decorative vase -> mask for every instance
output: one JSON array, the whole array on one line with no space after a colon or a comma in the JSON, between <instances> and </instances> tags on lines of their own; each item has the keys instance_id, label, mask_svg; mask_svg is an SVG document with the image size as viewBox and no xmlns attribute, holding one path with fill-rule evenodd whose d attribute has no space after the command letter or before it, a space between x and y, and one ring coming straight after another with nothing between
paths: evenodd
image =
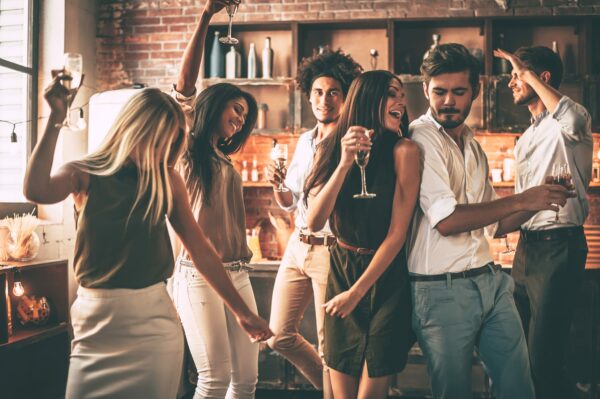
<instances>
[{"instance_id":1,"label":"decorative vase","mask_svg":"<svg viewBox=\"0 0 600 399\"><path fill-rule=\"evenodd\" d=\"M34 259L38 254L40 246L40 241L37 233L34 231L26 237L21 237L19 240L16 232L11 232L8 236L7 251L10 258L20 262L26 262Z\"/></svg>"}]
</instances>

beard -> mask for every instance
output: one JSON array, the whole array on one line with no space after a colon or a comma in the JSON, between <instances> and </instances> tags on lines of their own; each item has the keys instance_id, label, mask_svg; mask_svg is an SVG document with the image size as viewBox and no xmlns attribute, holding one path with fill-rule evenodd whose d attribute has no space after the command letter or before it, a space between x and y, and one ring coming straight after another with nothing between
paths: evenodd
<instances>
[{"instance_id":1,"label":"beard","mask_svg":"<svg viewBox=\"0 0 600 399\"><path fill-rule=\"evenodd\" d=\"M452 129L457 127L464 123L468 116L472 105L470 102L467 107L462 111L456 108L441 108L439 111L432 108L432 115L439 124L446 129ZM448 119L444 117L447 115L459 115L459 119Z\"/></svg>"},{"instance_id":2,"label":"beard","mask_svg":"<svg viewBox=\"0 0 600 399\"><path fill-rule=\"evenodd\" d=\"M527 105L537 98L538 96L536 92L532 90L531 92L526 95L522 97L517 99L516 97L513 102L517 105Z\"/></svg>"},{"instance_id":3,"label":"beard","mask_svg":"<svg viewBox=\"0 0 600 399\"><path fill-rule=\"evenodd\" d=\"M329 116L319 118L318 116L317 119L317 120L319 123L326 124L334 123L339 119L339 115L335 116L335 117L332 115L327 115Z\"/></svg>"}]
</instances>

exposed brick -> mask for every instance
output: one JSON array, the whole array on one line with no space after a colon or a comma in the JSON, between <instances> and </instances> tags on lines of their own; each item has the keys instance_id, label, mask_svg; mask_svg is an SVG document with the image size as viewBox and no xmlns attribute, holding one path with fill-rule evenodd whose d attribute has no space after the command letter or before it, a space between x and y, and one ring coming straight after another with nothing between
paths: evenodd
<instances>
[{"instance_id":1,"label":"exposed brick","mask_svg":"<svg viewBox=\"0 0 600 399\"><path fill-rule=\"evenodd\" d=\"M150 55L152 59L180 59L183 53L182 51L161 51L159 52L152 52Z\"/></svg>"},{"instance_id":2,"label":"exposed brick","mask_svg":"<svg viewBox=\"0 0 600 399\"><path fill-rule=\"evenodd\" d=\"M132 43L134 44L127 44L127 50L132 51L144 51L157 50L161 50L162 48L161 44L159 43L142 43L138 44Z\"/></svg>"},{"instance_id":3,"label":"exposed brick","mask_svg":"<svg viewBox=\"0 0 600 399\"><path fill-rule=\"evenodd\" d=\"M189 24L197 22L197 18L193 16L181 16L179 17L162 17L162 24L170 25L181 24Z\"/></svg>"},{"instance_id":4,"label":"exposed brick","mask_svg":"<svg viewBox=\"0 0 600 399\"><path fill-rule=\"evenodd\" d=\"M136 26L135 29L135 33L138 34L151 34L155 33L168 32L169 30L169 26L165 25L157 25L155 26Z\"/></svg>"}]
</instances>

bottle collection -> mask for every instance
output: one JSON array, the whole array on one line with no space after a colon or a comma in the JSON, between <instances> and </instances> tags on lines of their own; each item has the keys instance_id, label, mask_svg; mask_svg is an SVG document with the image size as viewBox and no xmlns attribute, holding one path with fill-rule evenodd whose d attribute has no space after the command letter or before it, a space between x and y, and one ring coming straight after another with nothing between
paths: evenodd
<instances>
[{"instance_id":1,"label":"bottle collection","mask_svg":"<svg viewBox=\"0 0 600 399\"><path fill-rule=\"evenodd\" d=\"M245 76L242 75L242 56L235 46L231 45L225 54L226 46L221 45L220 31L215 31L210 54L208 77L213 78L223 78L232 79L244 77L250 79L254 79L259 77L265 79L271 79L274 77L273 70L273 65L274 53L271 44L271 38L266 36L260 59L261 74L258 73L259 69L256 45L253 42L249 43L248 53L244 58L246 61Z\"/></svg>"}]
</instances>

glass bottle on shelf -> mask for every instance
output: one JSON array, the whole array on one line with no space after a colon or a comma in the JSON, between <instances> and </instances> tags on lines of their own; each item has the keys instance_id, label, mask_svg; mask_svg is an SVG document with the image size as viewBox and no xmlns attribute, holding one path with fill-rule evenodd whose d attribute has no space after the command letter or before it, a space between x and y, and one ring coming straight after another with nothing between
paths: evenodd
<instances>
[{"instance_id":1,"label":"glass bottle on shelf","mask_svg":"<svg viewBox=\"0 0 600 399\"><path fill-rule=\"evenodd\" d=\"M270 36L265 38L264 47L262 53L262 77L268 79L273 78L273 73L272 69L273 65L273 51L271 47L271 40Z\"/></svg>"},{"instance_id":2,"label":"glass bottle on shelf","mask_svg":"<svg viewBox=\"0 0 600 399\"><path fill-rule=\"evenodd\" d=\"M260 103L258 106L258 111L256 127L258 129L266 129L267 127L267 117L268 105L265 103Z\"/></svg>"},{"instance_id":3,"label":"glass bottle on shelf","mask_svg":"<svg viewBox=\"0 0 600 399\"><path fill-rule=\"evenodd\" d=\"M423 57L423 59L426 59L429 55L431 51L432 51L438 46L441 39L441 35L439 34L433 34L432 37L433 42L430 47L425 53Z\"/></svg>"},{"instance_id":4,"label":"glass bottle on shelf","mask_svg":"<svg viewBox=\"0 0 600 399\"><path fill-rule=\"evenodd\" d=\"M251 181L254 182L258 182L259 180L259 176L257 159L255 155L252 162L251 177Z\"/></svg>"},{"instance_id":5,"label":"glass bottle on shelf","mask_svg":"<svg viewBox=\"0 0 600 399\"><path fill-rule=\"evenodd\" d=\"M214 36L212 47L210 55L209 77L213 78L224 77L224 65L223 54L219 40L220 31L215 31Z\"/></svg>"},{"instance_id":6,"label":"glass bottle on shelf","mask_svg":"<svg viewBox=\"0 0 600 399\"><path fill-rule=\"evenodd\" d=\"M509 74L510 72L510 65L509 61L503 58L496 57L497 71L500 74ZM503 50L507 50L505 46L504 38L504 34L500 32L499 36L497 49L498 48L499 48Z\"/></svg>"},{"instance_id":7,"label":"glass bottle on shelf","mask_svg":"<svg viewBox=\"0 0 600 399\"><path fill-rule=\"evenodd\" d=\"M243 159L242 164L241 177L243 182L247 182L248 180L249 174L247 166L247 161Z\"/></svg>"},{"instance_id":8,"label":"glass bottle on shelf","mask_svg":"<svg viewBox=\"0 0 600 399\"><path fill-rule=\"evenodd\" d=\"M552 51L557 54L560 55L558 48L558 44L557 41L552 41Z\"/></svg>"},{"instance_id":9,"label":"glass bottle on shelf","mask_svg":"<svg viewBox=\"0 0 600 399\"><path fill-rule=\"evenodd\" d=\"M257 69L256 56L255 43L251 42L250 45L247 62L247 78L250 79L254 79L257 77L256 70Z\"/></svg>"},{"instance_id":10,"label":"glass bottle on shelf","mask_svg":"<svg viewBox=\"0 0 600 399\"><path fill-rule=\"evenodd\" d=\"M232 45L229 52L226 55L226 75L225 75L227 79L232 79L241 77L241 58L240 54L236 51L234 46Z\"/></svg>"}]
</instances>

